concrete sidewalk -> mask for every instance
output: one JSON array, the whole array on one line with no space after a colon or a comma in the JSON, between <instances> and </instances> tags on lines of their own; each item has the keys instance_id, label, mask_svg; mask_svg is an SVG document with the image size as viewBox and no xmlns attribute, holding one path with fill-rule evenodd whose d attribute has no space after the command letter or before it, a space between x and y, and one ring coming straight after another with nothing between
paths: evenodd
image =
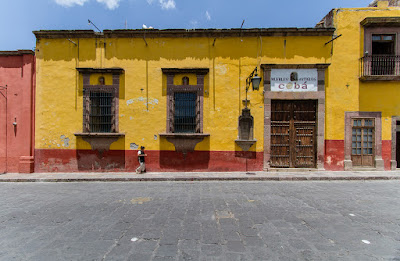
<instances>
[{"instance_id":1,"label":"concrete sidewalk","mask_svg":"<svg viewBox=\"0 0 400 261\"><path fill-rule=\"evenodd\" d=\"M29 174L9 173L0 175L0 182L70 182L93 181L101 182L118 181L209 181L281 181L336 180L400 180L400 170L398 171L318 171L296 172L205 172L157 172L141 174L136 174L133 172L93 172L67 173L35 173Z\"/></svg>"}]
</instances>

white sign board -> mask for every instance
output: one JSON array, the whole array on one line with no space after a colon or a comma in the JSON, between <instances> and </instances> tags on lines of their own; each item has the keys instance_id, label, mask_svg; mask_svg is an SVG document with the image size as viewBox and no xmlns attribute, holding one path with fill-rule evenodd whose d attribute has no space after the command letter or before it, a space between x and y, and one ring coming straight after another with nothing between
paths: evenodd
<instances>
[{"instance_id":1,"label":"white sign board","mask_svg":"<svg viewBox=\"0 0 400 261\"><path fill-rule=\"evenodd\" d=\"M313 92L318 91L318 76L317 69L271 69L271 91L276 92Z\"/></svg>"}]
</instances>

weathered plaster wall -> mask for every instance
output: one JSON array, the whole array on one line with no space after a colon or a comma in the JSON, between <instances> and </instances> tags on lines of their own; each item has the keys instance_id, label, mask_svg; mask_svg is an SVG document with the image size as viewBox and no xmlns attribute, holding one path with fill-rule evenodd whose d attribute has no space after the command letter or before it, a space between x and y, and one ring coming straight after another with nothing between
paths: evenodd
<instances>
[{"instance_id":1,"label":"weathered plaster wall","mask_svg":"<svg viewBox=\"0 0 400 261\"><path fill-rule=\"evenodd\" d=\"M35 59L32 51L17 51L13 52L0 52L0 86L4 87L7 86L7 91L1 88L0 103L0 173L9 172L33 172L33 155L34 115L33 111L34 87L34 83ZM16 121L16 125L12 124Z\"/></svg>"},{"instance_id":2,"label":"weathered plaster wall","mask_svg":"<svg viewBox=\"0 0 400 261\"><path fill-rule=\"evenodd\" d=\"M211 136L197 145L195 150L207 164L195 169L220 170L242 170L246 165L245 156L241 155L241 149L234 142L238 134L238 118L244 105L242 101L245 97L245 80L254 68L262 63L299 64L330 63L330 47L323 44L330 40L329 36L295 36L277 37L235 37L217 38L213 46L214 38L201 37L195 38L146 38L147 45L142 38L116 38L80 39L70 38L76 45L65 39L41 39L37 45L37 72L36 149L39 155L48 155L37 158L36 170L52 170L50 161L59 160L68 170L78 170L77 156L69 150L85 151L90 154L90 145L81 139L75 137L74 133L82 131L82 77L76 71L75 67L122 67L125 71L121 76L119 108L119 131L125 133L125 137L112 144L110 149L126 152L120 155L127 169L132 169L137 163L136 153L137 146L145 146L147 151L154 156L148 158L149 169L175 169L162 164L169 159L178 159L184 156L174 153L174 145L157 135L166 131L166 76L162 73L161 68L182 68L193 67L210 68L205 78L205 85L203 118L204 132ZM261 170L262 166L263 136L264 112L263 87L258 91L249 91L250 108L255 121L254 128L254 137L258 141L250 150L253 156L253 168ZM192 85L197 82L194 74L175 76L174 83L180 83L182 76L188 76ZM189 158L176 161L176 169L180 169ZM106 83L111 81L110 75L105 75ZM91 81L95 82L98 77L93 74Z\"/></svg>"}]
</instances>

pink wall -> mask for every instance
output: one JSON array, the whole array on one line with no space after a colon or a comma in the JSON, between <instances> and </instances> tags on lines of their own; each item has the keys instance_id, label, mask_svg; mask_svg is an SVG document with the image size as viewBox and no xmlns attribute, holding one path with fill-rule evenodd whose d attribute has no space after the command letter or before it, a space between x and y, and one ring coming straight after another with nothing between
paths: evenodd
<instances>
[{"instance_id":1,"label":"pink wall","mask_svg":"<svg viewBox=\"0 0 400 261\"><path fill-rule=\"evenodd\" d=\"M29 173L33 172L34 130L34 104L35 82L35 59L34 52L29 50L21 50L17 51L0 51L0 86L4 87L7 86L7 90L0 88L0 173L9 172L14 172ZM16 125L12 124L16 121Z\"/></svg>"}]
</instances>

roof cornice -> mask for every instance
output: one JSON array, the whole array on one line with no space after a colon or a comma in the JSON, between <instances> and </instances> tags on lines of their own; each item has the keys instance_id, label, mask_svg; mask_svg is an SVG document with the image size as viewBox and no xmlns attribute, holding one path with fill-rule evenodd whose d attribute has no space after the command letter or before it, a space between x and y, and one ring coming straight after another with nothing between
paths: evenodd
<instances>
[{"instance_id":1,"label":"roof cornice","mask_svg":"<svg viewBox=\"0 0 400 261\"><path fill-rule=\"evenodd\" d=\"M33 32L37 39L48 38L140 38L144 37L155 38L167 38L190 37L211 37L215 38L220 37L247 37L270 36L332 36L335 30L334 28L262 28L246 29L235 28L231 29L195 29L191 30L183 29L153 29L111 30L105 30L101 33L90 30L42 30Z\"/></svg>"}]
</instances>

